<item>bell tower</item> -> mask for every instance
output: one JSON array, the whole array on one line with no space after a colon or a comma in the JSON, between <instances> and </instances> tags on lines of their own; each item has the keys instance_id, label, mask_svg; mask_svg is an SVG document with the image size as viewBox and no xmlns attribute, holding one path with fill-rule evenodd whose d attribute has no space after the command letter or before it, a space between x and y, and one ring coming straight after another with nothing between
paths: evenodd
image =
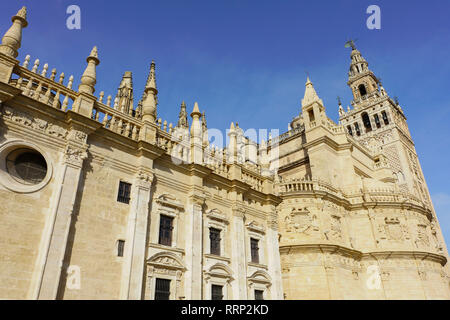
<instances>
[{"instance_id":1,"label":"bell tower","mask_svg":"<svg viewBox=\"0 0 450 320\"><path fill-rule=\"evenodd\" d=\"M397 98L393 99L388 95L381 82L369 68L369 64L355 46L354 41L348 41L346 47L352 47L350 68L347 83L351 89L353 94L352 108L347 107L347 112L339 105L340 122L346 129L349 136L376 153L382 155L392 170L399 189L414 196L422 201L423 205L432 212L431 229L432 235L437 239L436 250L441 253L447 252L444 239L440 228L414 144L408 128L406 116L398 102Z\"/></svg>"},{"instance_id":2,"label":"bell tower","mask_svg":"<svg viewBox=\"0 0 450 320\"><path fill-rule=\"evenodd\" d=\"M356 47L354 41L350 41L345 45L352 48L350 56L351 60L347 83L352 91L353 95L352 108L348 107L347 112L341 107L339 108L340 122L346 129L349 135L366 147L374 151L381 151L393 171L400 189L414 195L426 204L431 207L431 200L419 162L413 141L410 134L404 113L397 100L393 100L383 87L381 82L369 68L369 64Z\"/></svg>"},{"instance_id":3,"label":"bell tower","mask_svg":"<svg viewBox=\"0 0 450 320\"><path fill-rule=\"evenodd\" d=\"M356 48L353 41L349 41L348 45L352 47L351 58L351 63L349 73L349 77L348 84L352 90L354 100L356 101L370 96L379 91L379 81L372 71L368 67L368 63L361 54Z\"/></svg>"}]
</instances>

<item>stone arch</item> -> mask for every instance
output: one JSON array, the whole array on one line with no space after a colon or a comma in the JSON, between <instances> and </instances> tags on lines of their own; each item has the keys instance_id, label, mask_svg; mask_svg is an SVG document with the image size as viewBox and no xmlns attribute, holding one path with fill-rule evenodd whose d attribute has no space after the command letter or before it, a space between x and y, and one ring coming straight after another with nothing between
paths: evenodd
<instances>
[{"instance_id":1,"label":"stone arch","mask_svg":"<svg viewBox=\"0 0 450 320\"><path fill-rule=\"evenodd\" d=\"M365 96L366 94L367 96L367 90L365 84L361 84L358 86L358 90L361 97Z\"/></svg>"},{"instance_id":2,"label":"stone arch","mask_svg":"<svg viewBox=\"0 0 450 320\"><path fill-rule=\"evenodd\" d=\"M222 286L223 290L223 299L229 299L231 294L231 283L234 279L232 276L232 270L228 266L224 264L219 262L211 266L204 274L204 290L206 299L212 299L212 285L218 285Z\"/></svg>"},{"instance_id":3,"label":"stone arch","mask_svg":"<svg viewBox=\"0 0 450 320\"><path fill-rule=\"evenodd\" d=\"M161 252L157 253L147 260L147 264L159 267L161 267L173 269L178 269L183 271L186 270L184 264L181 260L176 254L169 252L164 251L166 252Z\"/></svg>"},{"instance_id":4,"label":"stone arch","mask_svg":"<svg viewBox=\"0 0 450 320\"><path fill-rule=\"evenodd\" d=\"M233 279L232 275L233 273L231 269L226 265L222 263L217 263L215 264L209 268L208 272L207 272L209 275L220 276L227 278L228 278L231 280Z\"/></svg>"},{"instance_id":5,"label":"stone arch","mask_svg":"<svg viewBox=\"0 0 450 320\"><path fill-rule=\"evenodd\" d=\"M145 299L155 299L155 287L157 279L163 279L170 280L170 295L169 299L173 300L177 300L183 297L183 292L182 283L183 275L186 270L185 266L181 259L175 254L170 252L164 251L155 254L146 261L147 265L147 272L145 288Z\"/></svg>"},{"instance_id":6,"label":"stone arch","mask_svg":"<svg viewBox=\"0 0 450 320\"><path fill-rule=\"evenodd\" d=\"M260 270L256 270L249 278L248 276L248 280L254 282L267 283L271 283L271 281L272 281L270 276L267 272Z\"/></svg>"},{"instance_id":7,"label":"stone arch","mask_svg":"<svg viewBox=\"0 0 450 320\"><path fill-rule=\"evenodd\" d=\"M271 290L272 280L269 274L265 271L261 270L256 270L251 276L247 278L248 284L248 298L250 299L254 299L255 297L255 290L258 290L263 292L264 299L270 299L271 297Z\"/></svg>"}]
</instances>

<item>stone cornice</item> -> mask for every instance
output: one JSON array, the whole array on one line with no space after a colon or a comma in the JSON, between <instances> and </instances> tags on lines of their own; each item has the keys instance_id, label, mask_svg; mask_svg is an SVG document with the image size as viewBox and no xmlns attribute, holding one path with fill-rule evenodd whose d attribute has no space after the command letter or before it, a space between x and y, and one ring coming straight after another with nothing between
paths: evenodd
<instances>
[{"instance_id":1,"label":"stone cornice","mask_svg":"<svg viewBox=\"0 0 450 320\"><path fill-rule=\"evenodd\" d=\"M234 191L241 193L244 193L250 190L251 189L250 186L243 182L239 180L235 179L233 180L231 180L231 190Z\"/></svg>"},{"instance_id":2,"label":"stone cornice","mask_svg":"<svg viewBox=\"0 0 450 320\"><path fill-rule=\"evenodd\" d=\"M203 178L207 177L210 173L211 175L212 170L204 166L198 164L192 163L190 164L188 164L187 167L189 171L191 176L197 176Z\"/></svg>"},{"instance_id":3,"label":"stone cornice","mask_svg":"<svg viewBox=\"0 0 450 320\"><path fill-rule=\"evenodd\" d=\"M309 158L308 156L304 158L290 163L280 167L277 171L281 173L287 171L295 167L309 163Z\"/></svg>"},{"instance_id":4,"label":"stone cornice","mask_svg":"<svg viewBox=\"0 0 450 320\"><path fill-rule=\"evenodd\" d=\"M312 190L310 191L296 191L285 193L280 194L281 199L300 198L321 198L333 201L337 204L342 206L346 209L351 211L355 211L361 209L373 208L378 207L391 208L406 209L413 210L420 213L424 215L428 218L431 217L431 211L428 209L418 205L408 202L394 202L372 201L367 202L363 201L358 203L352 203L347 199L338 196L326 191L320 190ZM362 193L360 196L363 197Z\"/></svg>"},{"instance_id":5,"label":"stone cornice","mask_svg":"<svg viewBox=\"0 0 450 320\"><path fill-rule=\"evenodd\" d=\"M15 97L22 93L21 89L16 88L10 85L0 81L0 102L3 103L10 100Z\"/></svg>"},{"instance_id":6,"label":"stone cornice","mask_svg":"<svg viewBox=\"0 0 450 320\"><path fill-rule=\"evenodd\" d=\"M276 206L281 203L283 199L279 196L272 194L266 194L265 200L265 204L272 205Z\"/></svg>"},{"instance_id":7,"label":"stone cornice","mask_svg":"<svg viewBox=\"0 0 450 320\"><path fill-rule=\"evenodd\" d=\"M308 148L309 149L321 144L325 144L333 149L337 151L349 149L351 149L353 145L350 141L344 144L340 144L335 141L334 140L327 136L321 136L321 137L314 140L306 143L304 144L304 148L309 152Z\"/></svg>"},{"instance_id":8,"label":"stone cornice","mask_svg":"<svg viewBox=\"0 0 450 320\"><path fill-rule=\"evenodd\" d=\"M95 131L102 127L102 124L94 120L88 118L70 110L69 109L66 113L65 121L69 126L69 128L74 128L78 130L82 129L85 133L90 134L90 133Z\"/></svg>"},{"instance_id":9,"label":"stone cornice","mask_svg":"<svg viewBox=\"0 0 450 320\"><path fill-rule=\"evenodd\" d=\"M165 150L155 145L154 145L142 140L141 140L137 142L137 148L139 156L144 156L149 158L153 160L158 158L165 153Z\"/></svg>"},{"instance_id":10,"label":"stone cornice","mask_svg":"<svg viewBox=\"0 0 450 320\"><path fill-rule=\"evenodd\" d=\"M364 252L338 245L332 244L323 244L320 243L316 244L309 244L287 245L280 245L280 254L288 254L292 251L298 250L303 251L313 251L325 253L340 254L352 257L356 260L366 260L371 258L376 260L390 258L413 258L423 260L429 260L440 263L443 267L447 263L447 259L444 255L440 255L435 253L420 251L391 250L377 251L372 251Z\"/></svg>"}]
</instances>

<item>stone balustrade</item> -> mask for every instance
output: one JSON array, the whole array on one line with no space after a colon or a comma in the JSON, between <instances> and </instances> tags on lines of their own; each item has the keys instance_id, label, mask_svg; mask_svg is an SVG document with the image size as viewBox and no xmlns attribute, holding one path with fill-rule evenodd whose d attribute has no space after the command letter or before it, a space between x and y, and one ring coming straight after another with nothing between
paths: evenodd
<instances>
[{"instance_id":1,"label":"stone balustrade","mask_svg":"<svg viewBox=\"0 0 450 320\"><path fill-rule=\"evenodd\" d=\"M78 93L72 90L73 82L73 76L70 76L66 87L63 82L65 77L64 73L61 73L57 82L56 79L56 69L53 69L48 78L48 64L44 65L43 69L39 72L38 68L40 63L38 58L36 59L31 70L28 69L30 58L27 54L22 66L18 65L14 68L13 75L8 83L22 90L23 95L48 105L54 108L66 111L72 108L73 103L78 95Z\"/></svg>"}]
</instances>

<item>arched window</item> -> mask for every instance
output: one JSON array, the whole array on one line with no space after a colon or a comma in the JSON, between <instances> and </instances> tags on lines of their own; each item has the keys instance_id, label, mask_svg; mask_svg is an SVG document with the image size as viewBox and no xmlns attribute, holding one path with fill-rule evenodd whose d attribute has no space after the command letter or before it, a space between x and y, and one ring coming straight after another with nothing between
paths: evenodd
<instances>
[{"instance_id":1,"label":"arched window","mask_svg":"<svg viewBox=\"0 0 450 320\"><path fill-rule=\"evenodd\" d=\"M367 113L366 112L362 114L362 118L364 126L366 130L366 132L368 132L372 131L372 129L370 119Z\"/></svg>"},{"instance_id":2,"label":"arched window","mask_svg":"<svg viewBox=\"0 0 450 320\"><path fill-rule=\"evenodd\" d=\"M385 124L386 125L390 124L389 123L389 121L387 115L385 111L382 112L382 117Z\"/></svg>"},{"instance_id":3,"label":"arched window","mask_svg":"<svg viewBox=\"0 0 450 320\"><path fill-rule=\"evenodd\" d=\"M358 86L358 89L361 97L365 96L367 93L366 87L362 84Z\"/></svg>"},{"instance_id":4,"label":"arched window","mask_svg":"<svg viewBox=\"0 0 450 320\"><path fill-rule=\"evenodd\" d=\"M353 132L351 126L350 125L346 128L348 129L348 133L352 136L353 136Z\"/></svg>"},{"instance_id":5,"label":"arched window","mask_svg":"<svg viewBox=\"0 0 450 320\"><path fill-rule=\"evenodd\" d=\"M377 128L380 128L381 126L381 124L378 114L376 114L375 113L374 118Z\"/></svg>"},{"instance_id":6,"label":"arched window","mask_svg":"<svg viewBox=\"0 0 450 320\"><path fill-rule=\"evenodd\" d=\"M360 136L361 132L360 134L359 124L357 123L354 124L355 128L355 129L357 136Z\"/></svg>"}]
</instances>

